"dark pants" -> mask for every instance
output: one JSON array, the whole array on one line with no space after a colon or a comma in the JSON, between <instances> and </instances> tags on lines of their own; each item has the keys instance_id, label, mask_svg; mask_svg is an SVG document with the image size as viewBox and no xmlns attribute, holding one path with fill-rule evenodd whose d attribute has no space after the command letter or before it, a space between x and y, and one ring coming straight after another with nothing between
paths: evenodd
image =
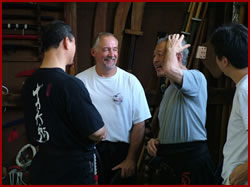
<instances>
[{"instance_id":1,"label":"dark pants","mask_svg":"<svg viewBox=\"0 0 250 187\"><path fill-rule=\"evenodd\" d=\"M157 156L150 161L149 165L151 169L152 174L151 181L152 184L179 184L198 185L215 184L214 172L214 168L208 149L206 141L198 141L196 142L185 143L173 144L162 144L158 146Z\"/></svg>"},{"instance_id":2,"label":"dark pants","mask_svg":"<svg viewBox=\"0 0 250 187\"><path fill-rule=\"evenodd\" d=\"M46 156L38 152L38 154L34 158L32 162L30 170L31 184L34 185L90 185L95 184L94 178L93 159L93 153L88 156L83 155L79 156L76 156L65 153L61 153L61 155L51 156Z\"/></svg>"},{"instance_id":3,"label":"dark pants","mask_svg":"<svg viewBox=\"0 0 250 187\"><path fill-rule=\"evenodd\" d=\"M121 163L126 157L128 152L129 144L121 142L114 142L104 141L102 142L97 144L96 147L99 154L100 159L96 159L98 160L97 164L98 178L98 184L135 184L136 180L134 175L134 177L125 178L121 178L121 172L119 169L112 172L112 168Z\"/></svg>"}]
</instances>

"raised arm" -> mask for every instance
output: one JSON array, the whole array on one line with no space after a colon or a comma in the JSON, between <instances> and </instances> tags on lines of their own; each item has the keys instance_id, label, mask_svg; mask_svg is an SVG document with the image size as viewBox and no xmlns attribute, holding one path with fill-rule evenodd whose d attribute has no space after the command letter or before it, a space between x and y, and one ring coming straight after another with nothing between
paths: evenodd
<instances>
[{"instance_id":1,"label":"raised arm","mask_svg":"<svg viewBox=\"0 0 250 187\"><path fill-rule=\"evenodd\" d=\"M184 65L182 65L182 51L187 48L190 47L190 44L181 45L184 38L184 35L174 34L173 35L169 35L168 40L166 43L166 52L163 67L166 77L167 78L174 82L180 84L178 85L182 85L183 75L182 69L186 69Z\"/></svg>"}]
</instances>

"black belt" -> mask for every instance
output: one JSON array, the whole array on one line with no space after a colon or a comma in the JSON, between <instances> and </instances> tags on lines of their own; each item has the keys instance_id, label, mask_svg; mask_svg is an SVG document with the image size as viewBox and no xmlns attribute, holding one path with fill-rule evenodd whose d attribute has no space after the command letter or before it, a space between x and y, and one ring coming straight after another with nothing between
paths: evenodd
<instances>
[{"instance_id":1,"label":"black belt","mask_svg":"<svg viewBox=\"0 0 250 187\"><path fill-rule=\"evenodd\" d=\"M196 141L192 142L183 143L171 144L159 144L157 150L157 156L170 157L175 157L188 159L193 158L199 157L201 155L208 152L207 141Z\"/></svg>"}]
</instances>

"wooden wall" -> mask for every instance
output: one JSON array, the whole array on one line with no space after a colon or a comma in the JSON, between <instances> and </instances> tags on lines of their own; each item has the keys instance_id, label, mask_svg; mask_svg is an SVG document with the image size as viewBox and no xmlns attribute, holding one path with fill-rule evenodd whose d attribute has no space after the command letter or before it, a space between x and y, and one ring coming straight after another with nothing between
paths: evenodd
<instances>
[{"instance_id":1,"label":"wooden wall","mask_svg":"<svg viewBox=\"0 0 250 187\"><path fill-rule=\"evenodd\" d=\"M95 33L101 31L114 32L114 23L118 2L104 3L87 2L83 3L37 3L39 4L59 7L60 11L48 11L37 8L24 9L20 8L16 9L3 6L3 15L14 15L18 14L35 16L34 20L26 19L7 19L3 17L3 24L13 23L39 25L44 25L47 21L42 21L41 16L51 16L55 18L64 20L71 25L76 36L77 48L73 71L68 70L74 75L94 65L93 60L90 55L90 50ZM184 22L189 3L185 2L150 2L145 4L142 24L141 29L144 35L136 37L134 61L132 72L140 81L144 88L150 105L153 111L160 101L160 79L156 77L156 74L152 64L152 56L158 33L180 33ZM208 100L206 128L207 128L209 148L217 167L222 158L222 150L225 140L227 127L227 123L231 108L231 104L235 86L232 81L223 75L217 78L214 78L202 61L198 60L194 58L191 63L191 68L196 68L203 72L207 79L209 96ZM23 71L38 68L41 62L41 55L39 48L36 50L3 50L2 55L2 85L8 87L11 94L20 94L23 82L26 77L16 77L17 74ZM23 122L19 122L17 126L2 129L3 133L2 141L3 147L2 161L4 166L8 167L15 164L15 157L19 149L27 143ZM233 3L220 3L208 3L208 7L203 28L203 33L199 39L199 45L206 42L214 29L221 24L230 22L232 19L232 9ZM16 101L15 98L6 103L6 111L2 113L2 123L3 125L23 117L22 109L20 105L15 106ZM124 34L122 45L120 52L119 66L127 71L129 57L128 59L131 40L131 35ZM11 40L3 39L3 45L15 43L27 45L40 45L39 40L35 41L25 40ZM23 31L18 29L3 29L3 34L22 34ZM16 130L20 138L10 142L8 140L11 132ZM125 27L130 29L131 10L129 10ZM39 34L39 30L24 30L25 34ZM244 18L243 24L247 25L248 21L247 13L249 13L246 6L246 15ZM9 99L3 98L3 103ZM197 49L191 47L191 51Z\"/></svg>"},{"instance_id":2,"label":"wooden wall","mask_svg":"<svg viewBox=\"0 0 250 187\"><path fill-rule=\"evenodd\" d=\"M204 23L202 33L198 39L196 47L193 47L194 43L190 49L190 57L192 53L194 54L190 63L190 68L198 69L204 73L208 82L208 92L209 94L207 110L207 120L206 125L208 137L209 148L216 166L219 164L222 158L222 151L226 136L227 124L231 108L231 104L234 92L234 85L230 79L222 75L220 77L214 78L202 61L194 58L197 46L203 44L208 41L210 36L214 29L218 26L232 21L233 3L217 3L208 3L207 12L204 17ZM156 2L152 2L145 5L141 30L143 35L137 37L136 42L134 61L132 72L141 82L145 90L149 103L154 110L160 101L160 79L156 77L156 74L152 64L152 55L157 38L157 34L164 32L167 33L180 33L184 22L189 3L171 2L162 3ZM93 60L90 55L90 50L94 36L96 20L96 11L98 8L98 3L77 3L77 9L78 27L77 29L78 39L77 43L78 57L76 73L80 72L88 68L94 64ZM103 27L106 32L114 32L114 22L118 3L107 3L105 12L106 19L100 17L100 24L106 23ZM121 49L119 53L119 66L127 71L129 56L129 51L131 39L130 35L124 34ZM128 14L125 29L130 28L131 16L131 8ZM244 24L247 25L247 14L245 14L244 20ZM204 14L204 8L202 8L200 15ZM247 3L244 7L247 13Z\"/></svg>"}]
</instances>

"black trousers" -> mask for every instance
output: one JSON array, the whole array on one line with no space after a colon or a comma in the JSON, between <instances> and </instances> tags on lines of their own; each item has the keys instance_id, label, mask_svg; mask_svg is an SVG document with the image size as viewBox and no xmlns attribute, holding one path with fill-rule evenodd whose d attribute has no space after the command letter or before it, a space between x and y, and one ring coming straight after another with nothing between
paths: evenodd
<instances>
[{"instance_id":1,"label":"black trousers","mask_svg":"<svg viewBox=\"0 0 250 187\"><path fill-rule=\"evenodd\" d=\"M120 163L126 158L128 151L129 147L129 143L119 142L114 142L104 141L99 143L96 146L99 156L96 156L100 158L101 159L97 159L98 184L135 184L136 182L136 178L135 176L127 178L121 178L121 172L120 170L112 171L112 168Z\"/></svg>"},{"instance_id":2,"label":"black trousers","mask_svg":"<svg viewBox=\"0 0 250 187\"><path fill-rule=\"evenodd\" d=\"M150 183L153 184L162 184L169 185L167 184L192 185L200 185L215 184L214 170L214 166L209 153L206 141L198 141L196 142L185 143L173 144L160 144L158 147L157 156L151 160L150 159L149 165L151 169L152 175Z\"/></svg>"},{"instance_id":3,"label":"black trousers","mask_svg":"<svg viewBox=\"0 0 250 187\"><path fill-rule=\"evenodd\" d=\"M34 158L31 165L30 170L30 179L32 185L90 185L95 184L94 177L93 154L76 156L72 154L68 153L58 153L58 155L52 156L48 156L45 154L40 154L39 151Z\"/></svg>"}]
</instances>

